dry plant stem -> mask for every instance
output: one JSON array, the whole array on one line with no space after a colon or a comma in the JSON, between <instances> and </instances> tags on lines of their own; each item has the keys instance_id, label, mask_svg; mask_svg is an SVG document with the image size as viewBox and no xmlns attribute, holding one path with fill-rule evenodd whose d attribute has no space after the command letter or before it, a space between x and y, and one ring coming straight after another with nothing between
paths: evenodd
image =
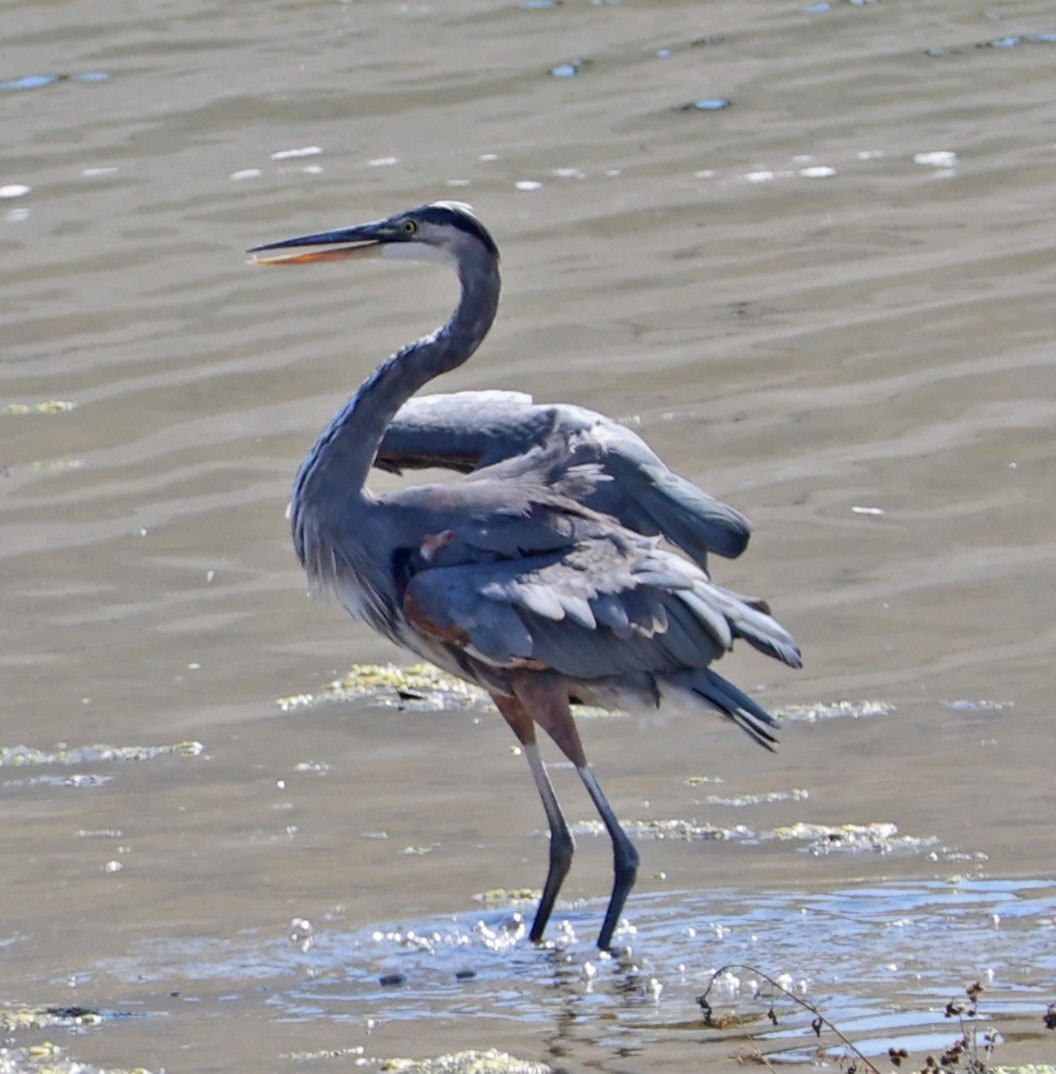
<instances>
[{"instance_id":1,"label":"dry plant stem","mask_svg":"<svg viewBox=\"0 0 1056 1074\"><path fill-rule=\"evenodd\" d=\"M881 1074L880 1070L866 1058L844 1034L810 1002L787 989L766 973L753 966L741 964L728 964L721 967L713 973L707 987L697 1000L703 1011L709 1025L713 1024L711 1018L711 1007L707 997L716 980L723 974L730 971L750 972L768 983L774 990L811 1013L815 1017L811 1026L819 1037L822 1028L828 1029L848 1050L869 1074ZM772 1023L777 1024L777 1017L771 1005L768 1015Z\"/></svg>"}]
</instances>

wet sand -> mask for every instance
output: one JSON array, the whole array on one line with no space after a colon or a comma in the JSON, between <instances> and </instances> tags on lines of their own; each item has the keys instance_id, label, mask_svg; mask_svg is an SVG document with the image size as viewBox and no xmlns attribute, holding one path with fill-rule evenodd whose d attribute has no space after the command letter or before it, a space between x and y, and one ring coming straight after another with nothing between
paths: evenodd
<instances>
[{"instance_id":1,"label":"wet sand","mask_svg":"<svg viewBox=\"0 0 1056 1074\"><path fill-rule=\"evenodd\" d=\"M957 1033L941 1016L948 999L977 977L988 986L981 1011L1005 1033L994 1060L1012 1065L1052 1057L1041 1015L1054 996L1050 730L1054 568L1053 169L1052 12L1046 5L872 5L568 3L550 9L488 4L183 7L166 13L22 4L11 31L0 205L5 304L0 396L4 456L0 573L4 697L0 789L6 823L0 896L0 1010L69 1006L137 1016L5 1034L15 1048L55 1040L66 1057L108 1067L178 1070L328 1068L491 1046L566 1070L734 1069L739 1049L783 1050L809 1064L809 1015L780 1009L799 1037L750 1043L771 1027L743 972L728 1004L759 1022L722 1032L706 1028L696 1001L714 968L741 961L790 979L859 1040L923 1055ZM329 605L308 603L282 515L295 467L323 423L378 359L447 316L455 285L435 267L348 265L266 274L241 264L245 247L446 197L471 200L503 248L504 302L479 356L438 388L512 387L627 419L671 465L749 515L757 529L743 558L713 563L721 583L767 597L802 645L807 667L795 674L748 651L724 660L721 672L789 716L776 757L707 718L584 720L586 748L619 814L629 822L695 821L733 833L725 839L638 838L644 867L628 908L630 959L599 961L592 947L611 879L608 843L585 829L546 952L504 930L517 907L481 905L478 893L540 885L547 849L528 769L498 718L470 706L424 711L357 702L282 709L275 699L318 691L352 665L398 655ZM795 824L896 826L884 842L776 838ZM797 719L797 704L881 702L885 715ZM593 819L572 771L555 764L555 781L574 823ZM138 759L61 752L96 745L165 747ZM293 918L313 923L309 950L289 938ZM681 107L715 97L732 102L720 111ZM581 59L574 78L550 73Z\"/></svg>"}]
</instances>

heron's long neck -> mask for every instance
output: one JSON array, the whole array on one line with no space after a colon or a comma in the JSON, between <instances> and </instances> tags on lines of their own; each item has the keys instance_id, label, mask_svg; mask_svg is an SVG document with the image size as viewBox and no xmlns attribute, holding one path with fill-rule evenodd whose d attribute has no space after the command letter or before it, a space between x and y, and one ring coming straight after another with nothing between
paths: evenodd
<instances>
[{"instance_id":1,"label":"heron's long neck","mask_svg":"<svg viewBox=\"0 0 1056 1074\"><path fill-rule=\"evenodd\" d=\"M457 308L445 326L399 350L377 368L333 418L302 465L294 495L295 502L313 484L340 488L344 495L362 493L378 447L386 429L401 405L432 379L461 365L474 353L493 323L498 303L500 282L497 266L487 273L460 273L461 295Z\"/></svg>"}]
</instances>

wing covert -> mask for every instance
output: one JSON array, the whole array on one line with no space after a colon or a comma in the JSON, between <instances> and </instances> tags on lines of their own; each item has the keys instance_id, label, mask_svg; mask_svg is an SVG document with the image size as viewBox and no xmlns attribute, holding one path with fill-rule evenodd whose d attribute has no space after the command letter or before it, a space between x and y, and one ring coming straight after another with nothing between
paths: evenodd
<instances>
[{"instance_id":1,"label":"wing covert","mask_svg":"<svg viewBox=\"0 0 1056 1074\"><path fill-rule=\"evenodd\" d=\"M420 571L408 583L404 600L409 620L427 636L452 640L485 662L501 667L531 666L548 668L575 679L588 680L638 672L663 673L709 666L740 637L788 663L798 664L799 655L793 641L774 620L731 592L713 585L704 573L686 561L643 538L634 540L616 534L582 541L570 549L520 558L434 567Z\"/></svg>"}]
</instances>

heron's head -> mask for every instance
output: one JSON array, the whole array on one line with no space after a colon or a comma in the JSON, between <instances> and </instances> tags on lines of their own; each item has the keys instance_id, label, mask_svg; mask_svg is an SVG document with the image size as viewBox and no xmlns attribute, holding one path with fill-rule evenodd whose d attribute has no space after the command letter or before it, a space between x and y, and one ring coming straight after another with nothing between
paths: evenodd
<instances>
[{"instance_id":1,"label":"heron's head","mask_svg":"<svg viewBox=\"0 0 1056 1074\"><path fill-rule=\"evenodd\" d=\"M477 218L469 205L455 202L437 202L400 213L386 219L346 228L311 234L258 246L248 251L250 262L254 264L300 264L320 261L375 257L398 257L411 260L439 261L461 269L470 264L496 264L499 253L490 234Z\"/></svg>"}]
</instances>

